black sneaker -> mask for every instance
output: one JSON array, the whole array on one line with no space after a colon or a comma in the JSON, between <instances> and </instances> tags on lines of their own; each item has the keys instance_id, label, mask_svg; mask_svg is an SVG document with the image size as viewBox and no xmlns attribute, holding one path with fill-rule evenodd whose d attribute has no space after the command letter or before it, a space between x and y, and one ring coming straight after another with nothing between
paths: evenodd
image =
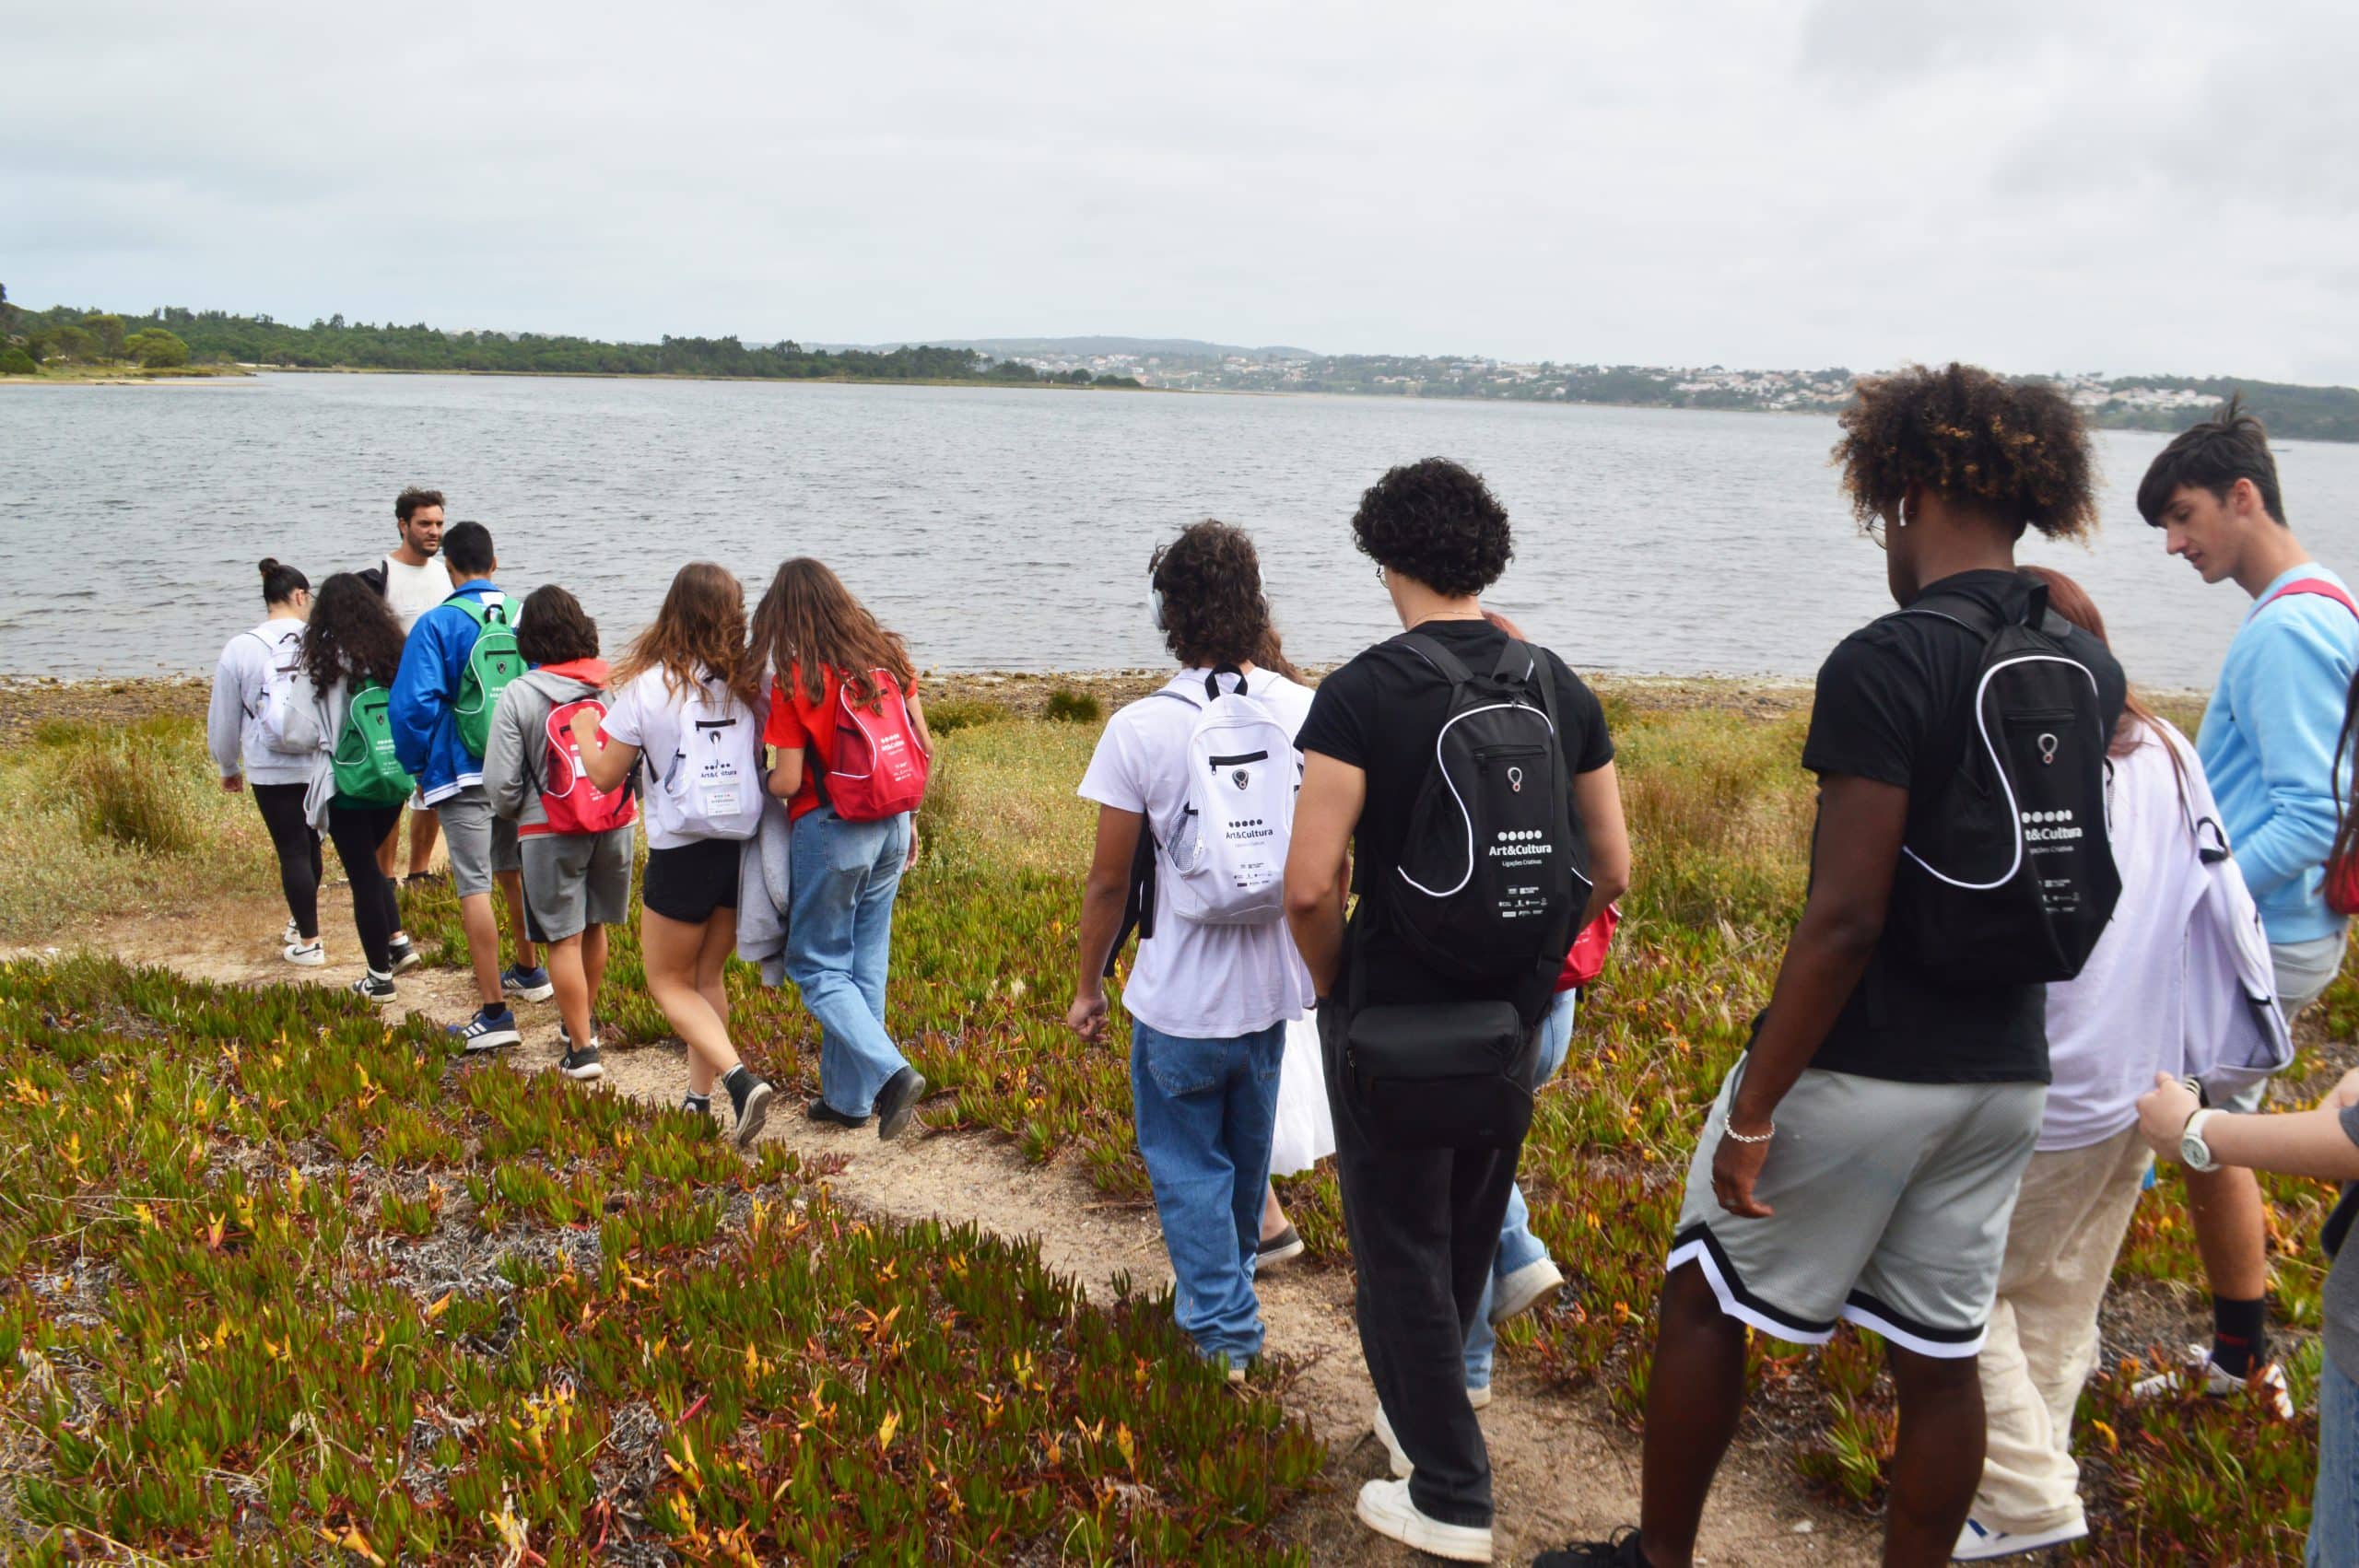
<instances>
[{"instance_id":1,"label":"black sneaker","mask_svg":"<svg viewBox=\"0 0 2359 1568\"><path fill-rule=\"evenodd\" d=\"M776 1091L765 1081L756 1077L747 1091L743 1104L737 1107L734 1141L740 1150L748 1147L760 1133Z\"/></svg>"},{"instance_id":2,"label":"black sneaker","mask_svg":"<svg viewBox=\"0 0 2359 1568\"><path fill-rule=\"evenodd\" d=\"M702 1117L710 1117L711 1114L711 1103L710 1095L699 1096L692 1094L687 1094L678 1108L684 1113Z\"/></svg>"},{"instance_id":3,"label":"black sneaker","mask_svg":"<svg viewBox=\"0 0 2359 1568\"><path fill-rule=\"evenodd\" d=\"M893 1076L880 1091L874 1104L880 1140L896 1140L906 1129L918 1103L926 1092L927 1081L912 1068L905 1067Z\"/></svg>"},{"instance_id":4,"label":"black sneaker","mask_svg":"<svg viewBox=\"0 0 2359 1568\"><path fill-rule=\"evenodd\" d=\"M353 992L365 1000L381 1005L392 1002L396 999L396 989L390 976L369 970L351 986Z\"/></svg>"},{"instance_id":5,"label":"black sneaker","mask_svg":"<svg viewBox=\"0 0 2359 1568\"><path fill-rule=\"evenodd\" d=\"M405 940L392 944L390 951L391 965L390 972L391 976L397 976L422 965L424 961L411 942Z\"/></svg>"},{"instance_id":6,"label":"black sneaker","mask_svg":"<svg viewBox=\"0 0 2359 1568\"><path fill-rule=\"evenodd\" d=\"M852 1116L837 1110L819 1098L814 1098L806 1108L806 1118L815 1123L850 1129L857 1129L866 1125L868 1117Z\"/></svg>"},{"instance_id":7,"label":"black sneaker","mask_svg":"<svg viewBox=\"0 0 2359 1568\"><path fill-rule=\"evenodd\" d=\"M1609 1539L1570 1543L1565 1548L1543 1552L1535 1558L1532 1568L1649 1568L1640 1544L1639 1532L1634 1527L1623 1527Z\"/></svg>"},{"instance_id":8,"label":"black sneaker","mask_svg":"<svg viewBox=\"0 0 2359 1568\"><path fill-rule=\"evenodd\" d=\"M597 1046L592 1045L577 1049L566 1049L561 1056L558 1068L562 1074L574 1081L593 1081L604 1076Z\"/></svg>"},{"instance_id":9,"label":"black sneaker","mask_svg":"<svg viewBox=\"0 0 2359 1568\"><path fill-rule=\"evenodd\" d=\"M1296 1227L1290 1223L1275 1235L1260 1240L1257 1248L1257 1268L1267 1268L1290 1261L1304 1253L1305 1246Z\"/></svg>"},{"instance_id":10,"label":"black sneaker","mask_svg":"<svg viewBox=\"0 0 2359 1568\"><path fill-rule=\"evenodd\" d=\"M521 1039L512 1011L504 1006L496 1012L487 1008L480 1009L465 1024L448 1026L448 1033L461 1039L464 1052L472 1055L517 1045Z\"/></svg>"}]
</instances>

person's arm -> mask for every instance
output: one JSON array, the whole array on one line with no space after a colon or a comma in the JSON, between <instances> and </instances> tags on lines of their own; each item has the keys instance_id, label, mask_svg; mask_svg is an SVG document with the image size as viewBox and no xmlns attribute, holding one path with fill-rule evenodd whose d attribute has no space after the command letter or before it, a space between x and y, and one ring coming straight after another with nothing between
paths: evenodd
<instances>
[{"instance_id":1,"label":"person's arm","mask_svg":"<svg viewBox=\"0 0 2359 1568\"><path fill-rule=\"evenodd\" d=\"M2324 864L2330 851L2336 825L2336 754L2352 674L2331 637L2306 618L2327 610L2339 617L2348 614L2340 607L2315 600L2319 611L2292 603L2274 610L2262 627L2266 639L2232 696L2238 724L2248 732L2268 797L2268 815L2236 838L2231 848L2255 898L2265 899Z\"/></svg>"},{"instance_id":2,"label":"person's arm","mask_svg":"<svg viewBox=\"0 0 2359 1568\"><path fill-rule=\"evenodd\" d=\"M421 619L405 644L396 677L388 697L388 720L398 763L414 778L423 778L429 761L434 733L452 696L441 638L444 615L431 612Z\"/></svg>"},{"instance_id":3,"label":"person's arm","mask_svg":"<svg viewBox=\"0 0 2359 1568\"><path fill-rule=\"evenodd\" d=\"M587 707L577 710L571 721L572 731L580 747L584 775L600 793L609 793L619 788L640 755L639 747L612 739L601 729L597 715Z\"/></svg>"},{"instance_id":4,"label":"person's arm","mask_svg":"<svg viewBox=\"0 0 2359 1568\"><path fill-rule=\"evenodd\" d=\"M1573 790L1575 803L1582 817L1588 844L1592 893L1575 927L1577 932L1586 928L1628 888L1632 867L1631 853L1614 766L1611 763L1575 777Z\"/></svg>"},{"instance_id":5,"label":"person's arm","mask_svg":"<svg viewBox=\"0 0 2359 1568\"><path fill-rule=\"evenodd\" d=\"M1066 1018L1069 1025L1083 1039L1095 1042L1103 1038L1109 1010L1103 985L1104 970L1119 931L1128 896L1131 872L1144 822L1143 813L1101 804L1091 863L1085 885L1078 946L1075 994Z\"/></svg>"},{"instance_id":6,"label":"person's arm","mask_svg":"<svg viewBox=\"0 0 2359 1568\"><path fill-rule=\"evenodd\" d=\"M2359 1099L2359 1070L2347 1074L2317 1107L2304 1112L2270 1114L2213 1113L2202 1129L2204 1141L2217 1164L2336 1181L2359 1180L2359 1144L2343 1126L2343 1112ZM2195 1094L2180 1081L2158 1072L2155 1086L2138 1099L2140 1131L2159 1158L2178 1160L2184 1129L2201 1106Z\"/></svg>"},{"instance_id":7,"label":"person's arm","mask_svg":"<svg viewBox=\"0 0 2359 1568\"><path fill-rule=\"evenodd\" d=\"M1728 1120L1729 1130L1755 1138L1772 1130L1775 1109L1813 1059L1860 980L1884 930L1889 897L1904 838L1909 794L1906 789L1853 776L1827 775L1821 783L1818 821L1840 826L1814 834L1810 891L1802 918L1789 942L1767 1010L1750 1048ZM1714 1193L1724 1209L1742 1217L1766 1217L1773 1211L1754 1198L1754 1188L1773 1145L1723 1137L1713 1159Z\"/></svg>"},{"instance_id":8,"label":"person's arm","mask_svg":"<svg viewBox=\"0 0 2359 1568\"><path fill-rule=\"evenodd\" d=\"M206 729L208 751L216 764L223 790L234 792L243 788L241 744L245 709L242 672L237 656L241 638L226 646L217 664L209 699Z\"/></svg>"},{"instance_id":9,"label":"person's arm","mask_svg":"<svg viewBox=\"0 0 2359 1568\"><path fill-rule=\"evenodd\" d=\"M1317 751L1307 752L1304 779L1298 794L1285 878L1285 914L1290 933L1312 979L1317 997L1326 999L1337 979L1342 961L1344 929L1344 877L1351 838L1366 802L1366 771Z\"/></svg>"},{"instance_id":10,"label":"person's arm","mask_svg":"<svg viewBox=\"0 0 2359 1568\"><path fill-rule=\"evenodd\" d=\"M927 726L922 703L915 691L906 696L906 704L912 728L921 749L929 757L935 752L935 743Z\"/></svg>"},{"instance_id":11,"label":"person's arm","mask_svg":"<svg viewBox=\"0 0 2359 1568\"><path fill-rule=\"evenodd\" d=\"M768 777L768 787L771 794L781 800L791 800L801 790L806 769L806 753L803 746L798 745L789 748L774 748L774 764Z\"/></svg>"},{"instance_id":12,"label":"person's arm","mask_svg":"<svg viewBox=\"0 0 2359 1568\"><path fill-rule=\"evenodd\" d=\"M529 701L524 686L512 685L503 691L494 710L482 765L482 783L496 815L512 822L521 819L527 799L527 751L535 738L529 733L523 711Z\"/></svg>"}]
</instances>

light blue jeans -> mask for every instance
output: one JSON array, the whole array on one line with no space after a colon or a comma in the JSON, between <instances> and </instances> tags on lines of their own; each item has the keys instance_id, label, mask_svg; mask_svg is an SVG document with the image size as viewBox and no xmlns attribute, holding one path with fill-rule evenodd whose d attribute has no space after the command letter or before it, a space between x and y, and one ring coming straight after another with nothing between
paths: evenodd
<instances>
[{"instance_id":1,"label":"light blue jeans","mask_svg":"<svg viewBox=\"0 0 2359 1568\"><path fill-rule=\"evenodd\" d=\"M1132 1066L1136 1136L1147 1169L1176 1284L1175 1319L1206 1358L1224 1356L1239 1368L1259 1353L1263 1336L1253 1283L1285 1036L1285 1024L1238 1037L1195 1038L1168 1035L1133 1017Z\"/></svg>"},{"instance_id":2,"label":"light blue jeans","mask_svg":"<svg viewBox=\"0 0 2359 1568\"><path fill-rule=\"evenodd\" d=\"M786 965L806 1008L822 1025L821 1098L833 1109L849 1116L866 1117L883 1085L909 1064L884 1024L893 907L910 846L910 820L907 813L878 822L847 823L824 804L793 825L790 844L792 879Z\"/></svg>"},{"instance_id":3,"label":"light blue jeans","mask_svg":"<svg viewBox=\"0 0 2359 1568\"><path fill-rule=\"evenodd\" d=\"M2319 1440L2312 1519L2306 1543L2306 1568L2341 1568L2359 1562L2359 1387L2328 1358L2322 1365L2319 1381Z\"/></svg>"},{"instance_id":4,"label":"light blue jeans","mask_svg":"<svg viewBox=\"0 0 2359 1568\"><path fill-rule=\"evenodd\" d=\"M1486 1285L1473 1323L1468 1329L1463 1356L1468 1388L1486 1388L1491 1381L1496 1339L1489 1316L1499 1283L1514 1272L1549 1256L1545 1247L1530 1231L1528 1207L1519 1184L1511 1189L1490 1281ZM1543 1024L1533 1084L1535 1091L1553 1078L1567 1057L1575 1017L1578 992L1559 992Z\"/></svg>"}]
</instances>

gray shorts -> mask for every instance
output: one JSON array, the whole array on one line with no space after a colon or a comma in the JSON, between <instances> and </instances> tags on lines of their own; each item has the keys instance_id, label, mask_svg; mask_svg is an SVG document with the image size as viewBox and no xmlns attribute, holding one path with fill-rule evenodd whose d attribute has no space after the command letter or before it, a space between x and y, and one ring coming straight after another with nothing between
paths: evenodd
<instances>
[{"instance_id":1,"label":"gray shorts","mask_svg":"<svg viewBox=\"0 0 2359 1568\"><path fill-rule=\"evenodd\" d=\"M495 816L487 795L480 787L469 787L436 804L434 811L442 831L455 894L462 898L491 892L495 872L520 871L522 866L515 824Z\"/></svg>"},{"instance_id":2,"label":"gray shorts","mask_svg":"<svg viewBox=\"0 0 2359 1568\"><path fill-rule=\"evenodd\" d=\"M2340 972L2347 933L2303 942L2270 944L2279 1004L2289 1028L2302 1012L2316 1002ZM2271 1080L2264 1078L2221 1102L2222 1108L2235 1113L2250 1114L2259 1111L2267 1099Z\"/></svg>"},{"instance_id":3,"label":"gray shorts","mask_svg":"<svg viewBox=\"0 0 2359 1568\"><path fill-rule=\"evenodd\" d=\"M635 843L635 828L627 825L594 835L540 834L521 837L527 935L536 942L560 941L581 934L588 925L620 925L628 922Z\"/></svg>"},{"instance_id":4,"label":"gray shorts","mask_svg":"<svg viewBox=\"0 0 2359 1568\"><path fill-rule=\"evenodd\" d=\"M2037 1083L1907 1083L1814 1070L1803 1072L1775 1114L1775 1137L1755 1193L1776 1212L1766 1219L1741 1219L1722 1210L1711 1188L1711 1167L1743 1060L1725 1080L1694 1157L1668 1270L1697 1262L1727 1314L1782 1340L1807 1344L1825 1343L1838 1320L1848 1319L1904 1348L1931 1357L1963 1358L1978 1354L1998 1285L2009 1224L2022 1176L2041 1126L2047 1086Z\"/></svg>"}]
</instances>

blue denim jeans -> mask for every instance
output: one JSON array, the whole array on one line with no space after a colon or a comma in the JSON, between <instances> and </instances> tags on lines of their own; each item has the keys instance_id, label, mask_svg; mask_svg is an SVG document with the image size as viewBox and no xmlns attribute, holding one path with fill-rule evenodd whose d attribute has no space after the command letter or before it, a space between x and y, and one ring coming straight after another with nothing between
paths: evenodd
<instances>
[{"instance_id":1,"label":"blue denim jeans","mask_svg":"<svg viewBox=\"0 0 2359 1568\"><path fill-rule=\"evenodd\" d=\"M785 967L823 1032L821 1068L822 1098L833 1110L864 1117L882 1086L908 1063L884 1024L893 907L910 846L910 820L906 814L877 822L847 823L824 804L793 825L789 850L792 881Z\"/></svg>"},{"instance_id":2,"label":"blue denim jeans","mask_svg":"<svg viewBox=\"0 0 2359 1568\"><path fill-rule=\"evenodd\" d=\"M2359 1387L2328 1358L2322 1366L2319 1380L2319 1439L2312 1520L2307 1539L2306 1562L2308 1568L2341 1568L2359 1562Z\"/></svg>"},{"instance_id":3,"label":"blue denim jeans","mask_svg":"<svg viewBox=\"0 0 2359 1568\"><path fill-rule=\"evenodd\" d=\"M1263 1335L1253 1282L1285 1036L1284 1023L1253 1034L1226 1038L1192 1038L1168 1035L1133 1017L1132 1063L1135 1126L1176 1281L1175 1318L1202 1353L1240 1367L1259 1353Z\"/></svg>"},{"instance_id":4,"label":"blue denim jeans","mask_svg":"<svg viewBox=\"0 0 2359 1568\"><path fill-rule=\"evenodd\" d=\"M1528 1205L1519 1185L1511 1190L1490 1283L1485 1287L1475 1320L1468 1329L1463 1357L1469 1389L1487 1387L1491 1380L1496 1337L1489 1316L1499 1282L1514 1272L1547 1257L1546 1247L1530 1232ZM1543 1024L1533 1084L1535 1091L1555 1076L1567 1058L1575 1018L1577 991L1559 992Z\"/></svg>"}]
</instances>

